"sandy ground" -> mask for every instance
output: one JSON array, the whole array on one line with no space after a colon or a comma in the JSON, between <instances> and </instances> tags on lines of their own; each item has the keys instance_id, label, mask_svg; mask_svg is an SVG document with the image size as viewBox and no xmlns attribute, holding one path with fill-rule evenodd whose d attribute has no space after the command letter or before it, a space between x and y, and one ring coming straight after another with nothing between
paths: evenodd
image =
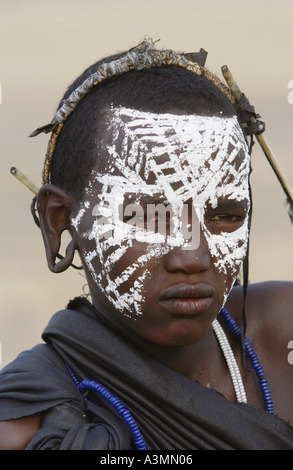
<instances>
[{"instance_id":1,"label":"sandy ground","mask_svg":"<svg viewBox=\"0 0 293 470\"><path fill-rule=\"evenodd\" d=\"M41 0L0 0L0 38L1 42L0 79L2 87L0 111L1 123L1 280L0 347L1 367L8 363L21 351L40 341L41 333L53 313L66 305L69 299L81 293L86 280L74 270L58 275L51 274L47 269L40 232L31 219L29 207L33 195L10 175L9 168L15 165L38 185L48 138L44 135L31 140L27 136L37 127L50 121L57 103L65 88L80 71L100 57L135 46L147 34L155 39L161 38L161 46L187 51L195 51L202 47L209 52L207 66L219 75L222 64L228 64L239 84L266 122L266 136L293 185L292 131L293 105L288 102L289 82L293 80L292 45L292 28L293 6L292 0L267 1L251 0L244 2L228 0L180 1L100 0ZM264 156L256 144L253 156L253 185L254 215L251 238L250 283L273 279L292 279L293 249L293 228L290 224L284 202L285 197Z\"/></svg>"}]
</instances>

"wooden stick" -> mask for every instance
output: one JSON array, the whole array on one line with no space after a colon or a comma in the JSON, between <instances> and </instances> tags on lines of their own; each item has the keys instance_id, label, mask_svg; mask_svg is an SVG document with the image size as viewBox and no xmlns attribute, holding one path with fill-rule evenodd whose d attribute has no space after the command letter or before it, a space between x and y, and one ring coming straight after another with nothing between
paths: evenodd
<instances>
[{"instance_id":1,"label":"wooden stick","mask_svg":"<svg viewBox=\"0 0 293 470\"><path fill-rule=\"evenodd\" d=\"M281 184L288 199L289 204L293 205L293 190L289 183L289 182L272 150L269 145L265 138L263 133L255 136L260 145L269 162ZM243 95L232 75L230 71L225 64L222 68L222 73L237 103L239 103ZM250 120L251 125L257 122L253 116Z\"/></svg>"},{"instance_id":2,"label":"wooden stick","mask_svg":"<svg viewBox=\"0 0 293 470\"><path fill-rule=\"evenodd\" d=\"M13 175L29 189L36 195L38 194L39 190L27 177L16 168L14 167L13 166L10 170L11 174Z\"/></svg>"}]
</instances>

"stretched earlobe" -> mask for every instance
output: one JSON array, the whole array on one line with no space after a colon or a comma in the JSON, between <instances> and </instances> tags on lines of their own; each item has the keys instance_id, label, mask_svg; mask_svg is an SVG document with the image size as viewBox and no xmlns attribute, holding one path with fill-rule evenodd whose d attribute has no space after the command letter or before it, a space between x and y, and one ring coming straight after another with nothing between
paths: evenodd
<instances>
[{"instance_id":1,"label":"stretched earlobe","mask_svg":"<svg viewBox=\"0 0 293 470\"><path fill-rule=\"evenodd\" d=\"M55 273L59 273L64 271L71 265L73 261L76 248L75 243L76 242L72 239L68 246L67 245L65 256L61 256L57 253L56 258L55 259L51 258L50 261L48 259L48 266L51 271ZM54 262L57 257L61 260L57 263Z\"/></svg>"},{"instance_id":2,"label":"stretched earlobe","mask_svg":"<svg viewBox=\"0 0 293 470\"><path fill-rule=\"evenodd\" d=\"M77 239L75 231L73 231L70 221L70 216L73 206L73 201L63 190L56 186L51 184L45 184L40 190L37 197L37 205L40 221L40 227L44 243L46 253L47 263L50 270L55 273L59 273L65 271L72 263L77 245ZM72 238L66 248L64 257L59 255L62 235L63 231L69 231ZM61 259L57 263L56 259Z\"/></svg>"}]
</instances>

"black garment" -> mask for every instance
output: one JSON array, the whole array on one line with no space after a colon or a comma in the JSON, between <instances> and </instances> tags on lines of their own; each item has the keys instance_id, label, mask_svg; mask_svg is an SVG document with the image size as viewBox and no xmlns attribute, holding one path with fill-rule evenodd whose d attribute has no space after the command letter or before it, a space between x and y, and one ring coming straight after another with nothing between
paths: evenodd
<instances>
[{"instance_id":1,"label":"black garment","mask_svg":"<svg viewBox=\"0 0 293 470\"><path fill-rule=\"evenodd\" d=\"M96 394L97 405L84 400L65 367L66 361L80 380L86 378L97 381L106 387L125 404L138 424L149 450L240 449L270 450L293 449L293 428L280 419L252 406L230 402L218 392L203 387L194 380L181 375L161 364L138 349L130 340L123 336L85 300L79 298L71 302L68 309L58 312L52 319L42 335L47 344L37 346L30 351L23 353L0 373L0 420L14 419L46 410L45 417L41 428L29 445L28 449L129 449L134 447L128 427L107 402Z\"/></svg>"}]
</instances>

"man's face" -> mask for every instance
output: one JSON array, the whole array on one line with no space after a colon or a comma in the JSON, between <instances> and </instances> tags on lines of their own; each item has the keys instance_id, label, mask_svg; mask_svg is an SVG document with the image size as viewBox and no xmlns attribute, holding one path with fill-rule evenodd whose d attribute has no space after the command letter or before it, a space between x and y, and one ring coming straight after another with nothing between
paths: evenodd
<instances>
[{"instance_id":1,"label":"man's face","mask_svg":"<svg viewBox=\"0 0 293 470\"><path fill-rule=\"evenodd\" d=\"M88 182L84 199L72 222L79 235L79 248L85 267L94 303L101 309L105 310L134 333L161 344L186 344L200 340L223 305L238 273L246 252L248 232L249 190L248 186L249 158L245 141L236 118L207 117L194 115L154 114L123 108L111 110L108 117L108 129L100 144L99 161Z\"/></svg>"}]
</instances>

